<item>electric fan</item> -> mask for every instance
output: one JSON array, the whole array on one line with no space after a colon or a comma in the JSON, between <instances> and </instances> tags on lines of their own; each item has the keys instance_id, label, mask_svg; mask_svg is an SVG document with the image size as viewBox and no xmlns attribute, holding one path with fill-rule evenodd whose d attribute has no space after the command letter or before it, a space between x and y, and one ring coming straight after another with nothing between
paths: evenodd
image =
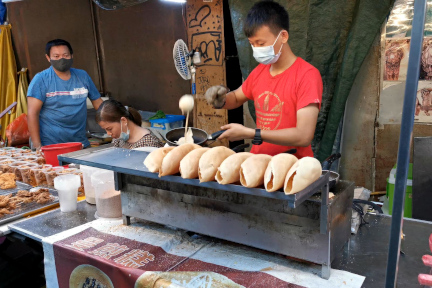
<instances>
[{"instance_id":1,"label":"electric fan","mask_svg":"<svg viewBox=\"0 0 432 288\"><path fill-rule=\"evenodd\" d=\"M173 56L174 62L176 69L180 75L183 79L188 80L192 79L192 95L195 95L196 93L195 75L196 69L194 65L200 63L200 57L199 52L194 51L189 52L188 48L185 42L181 38L175 42L173 52Z\"/></svg>"}]
</instances>

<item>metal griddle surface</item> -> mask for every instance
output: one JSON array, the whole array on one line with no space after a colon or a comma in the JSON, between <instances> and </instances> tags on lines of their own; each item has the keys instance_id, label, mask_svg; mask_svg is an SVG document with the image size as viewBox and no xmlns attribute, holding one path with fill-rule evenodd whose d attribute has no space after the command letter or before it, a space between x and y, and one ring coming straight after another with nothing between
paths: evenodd
<instances>
[{"instance_id":1,"label":"metal griddle surface","mask_svg":"<svg viewBox=\"0 0 432 288\"><path fill-rule=\"evenodd\" d=\"M200 183L198 179L185 179L175 175L159 178L157 173L152 173L145 167L143 163L149 152L131 150L113 147L98 147L100 148L87 149L58 156L59 161L66 163L73 163L95 167L103 169L111 170L115 172L133 175L188 185L208 188L246 194L275 199L287 200L290 207L295 208L311 196L320 190L321 187L328 181L329 173L322 176L315 182L299 193L287 195L281 192L268 193L265 189L259 188L247 188L240 185L221 185L214 181L210 182ZM154 181L156 185L160 181ZM319 201L312 198L311 201Z\"/></svg>"},{"instance_id":2,"label":"metal griddle surface","mask_svg":"<svg viewBox=\"0 0 432 288\"><path fill-rule=\"evenodd\" d=\"M58 205L59 201L57 191L53 189L49 189L50 195L54 196L54 200L50 202L43 204L39 204L35 202L27 203L22 203L17 209L10 211L14 214L7 214L3 216L0 216L0 226L20 218L23 218L30 215L47 209L53 206ZM0 195L7 195L12 193L14 197L19 190L26 190L28 191L34 187L27 184L17 181L17 187L12 189L0 190Z\"/></svg>"}]
</instances>

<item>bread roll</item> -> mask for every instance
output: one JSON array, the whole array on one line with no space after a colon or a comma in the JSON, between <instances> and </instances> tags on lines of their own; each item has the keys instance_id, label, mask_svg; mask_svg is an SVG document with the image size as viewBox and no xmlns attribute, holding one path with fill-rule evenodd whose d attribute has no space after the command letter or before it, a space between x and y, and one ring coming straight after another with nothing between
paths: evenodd
<instances>
[{"instance_id":1,"label":"bread roll","mask_svg":"<svg viewBox=\"0 0 432 288\"><path fill-rule=\"evenodd\" d=\"M244 161L241 165L240 172L239 171L240 177L240 181L242 185L246 187L251 188L257 187L263 185L264 181L264 175L267 167L272 158L271 156L263 154L257 154L250 157Z\"/></svg>"},{"instance_id":2,"label":"bread roll","mask_svg":"<svg viewBox=\"0 0 432 288\"><path fill-rule=\"evenodd\" d=\"M168 153L162 160L162 164L159 170L159 177L176 174L179 173L180 163L181 160L190 152L195 149L201 148L201 146L194 144L187 143L189 144L184 144L176 147L170 151Z\"/></svg>"},{"instance_id":3,"label":"bread roll","mask_svg":"<svg viewBox=\"0 0 432 288\"><path fill-rule=\"evenodd\" d=\"M236 153L232 150L223 146L219 146L211 149L203 154L199 161L199 168L198 172L200 181L201 182L215 181L215 177L218 168L225 159L231 155Z\"/></svg>"},{"instance_id":4,"label":"bread roll","mask_svg":"<svg viewBox=\"0 0 432 288\"><path fill-rule=\"evenodd\" d=\"M294 194L301 191L306 188L320 177L322 173L322 169L321 164L318 160L312 157L304 157L295 163L288 173L285 180L284 186L284 190L285 194Z\"/></svg>"},{"instance_id":5,"label":"bread roll","mask_svg":"<svg viewBox=\"0 0 432 288\"><path fill-rule=\"evenodd\" d=\"M269 192L273 192L278 190L284 186L284 182L287 174L289 170L299 159L293 155L285 153L282 153L277 155L273 156L265 172L264 179L264 183L265 189Z\"/></svg>"},{"instance_id":6,"label":"bread roll","mask_svg":"<svg viewBox=\"0 0 432 288\"><path fill-rule=\"evenodd\" d=\"M180 168L179 168L181 175L182 178L187 179L193 179L198 178L198 169L199 161L202 155L209 150L211 149L209 148L199 148L192 151L185 156L180 162Z\"/></svg>"},{"instance_id":7,"label":"bread roll","mask_svg":"<svg viewBox=\"0 0 432 288\"><path fill-rule=\"evenodd\" d=\"M157 173L158 173L160 168L162 164L163 159L171 150L175 148L175 146L171 146L169 147L163 147L151 152L146 158L144 161L144 164L150 172Z\"/></svg>"},{"instance_id":8,"label":"bread roll","mask_svg":"<svg viewBox=\"0 0 432 288\"><path fill-rule=\"evenodd\" d=\"M243 162L254 154L247 152L240 152L242 153L237 153L226 158L221 164L216 174L216 179L219 184L229 184L241 181L240 180L240 167Z\"/></svg>"}]
</instances>

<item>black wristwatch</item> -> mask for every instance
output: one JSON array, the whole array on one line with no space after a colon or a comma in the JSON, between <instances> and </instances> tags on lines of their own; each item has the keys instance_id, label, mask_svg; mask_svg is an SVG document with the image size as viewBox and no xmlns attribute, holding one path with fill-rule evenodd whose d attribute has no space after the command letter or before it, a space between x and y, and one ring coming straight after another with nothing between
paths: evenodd
<instances>
[{"instance_id":1,"label":"black wristwatch","mask_svg":"<svg viewBox=\"0 0 432 288\"><path fill-rule=\"evenodd\" d=\"M261 129L258 129L258 127L255 131L255 135L252 141L252 144L255 145L260 145L264 142L263 141L261 137Z\"/></svg>"}]
</instances>

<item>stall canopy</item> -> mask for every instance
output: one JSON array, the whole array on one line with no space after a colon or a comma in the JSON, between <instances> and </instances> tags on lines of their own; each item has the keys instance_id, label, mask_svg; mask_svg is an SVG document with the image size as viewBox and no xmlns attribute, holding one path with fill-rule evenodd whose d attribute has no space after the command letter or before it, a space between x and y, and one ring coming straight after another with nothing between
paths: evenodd
<instances>
[{"instance_id":1,"label":"stall canopy","mask_svg":"<svg viewBox=\"0 0 432 288\"><path fill-rule=\"evenodd\" d=\"M348 1L328 0L280 0L276 1L287 8L290 18L290 34L289 43L294 53L318 68L321 73L324 85L323 98L323 104L320 113L314 140L312 144L315 154L321 161L331 154L334 142L341 119L343 115L346 101L353 83L358 71L382 25L393 6L394 0L377 1L373 0L352 0ZM229 0L230 10L242 74L245 79L258 63L254 60L248 40L243 33L243 22L249 10L256 1L244 0ZM255 119L254 107L250 100L249 109Z\"/></svg>"},{"instance_id":2,"label":"stall canopy","mask_svg":"<svg viewBox=\"0 0 432 288\"><path fill-rule=\"evenodd\" d=\"M11 25L0 25L0 112L4 110L13 103L17 101L17 71L15 58L12 46L11 35ZM12 122L15 118L17 114L13 113L4 115L0 120L1 126L1 135L5 138L5 130L8 124Z\"/></svg>"}]
</instances>

